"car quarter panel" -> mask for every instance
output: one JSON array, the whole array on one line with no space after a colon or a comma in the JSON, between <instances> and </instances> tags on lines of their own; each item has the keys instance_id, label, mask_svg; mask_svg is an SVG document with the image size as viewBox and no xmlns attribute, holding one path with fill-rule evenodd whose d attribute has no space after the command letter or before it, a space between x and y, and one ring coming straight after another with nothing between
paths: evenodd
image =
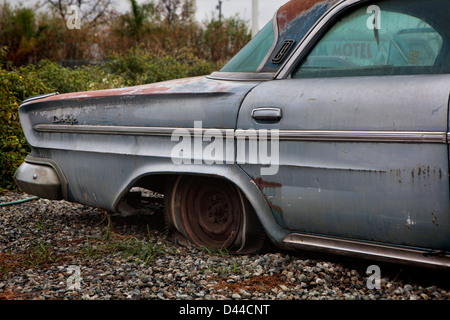
<instances>
[{"instance_id":1,"label":"car quarter panel","mask_svg":"<svg viewBox=\"0 0 450 320\"><path fill-rule=\"evenodd\" d=\"M58 95L24 104L20 107L19 112L25 135L32 148L32 156L51 159L60 167L68 182L68 200L113 210L118 201L117 197L125 190L129 183L148 170L147 174L157 171L162 172L157 166L148 167L149 163L166 163L172 165L171 172L183 171L183 165L174 165L172 158L172 151L182 138L171 140L171 133L177 128L194 128L194 122L199 121L203 128L234 129L239 106L247 92L257 84L253 82L233 82L210 80L203 77L199 77L129 88ZM193 162L197 154L191 154Z\"/></svg>"}]
</instances>

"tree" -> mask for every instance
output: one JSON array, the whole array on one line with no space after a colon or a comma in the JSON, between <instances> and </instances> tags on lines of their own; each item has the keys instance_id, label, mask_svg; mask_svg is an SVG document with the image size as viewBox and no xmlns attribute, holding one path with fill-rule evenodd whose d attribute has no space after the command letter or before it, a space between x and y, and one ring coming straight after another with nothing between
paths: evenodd
<instances>
[{"instance_id":1,"label":"tree","mask_svg":"<svg viewBox=\"0 0 450 320\"><path fill-rule=\"evenodd\" d=\"M203 33L203 42L202 46L205 50L205 54L210 55L206 58L215 62L224 61L229 59L233 56L251 39L251 35L247 23L243 20L236 16L236 17L227 18L220 21L213 18L209 21L205 22L206 27Z\"/></svg>"},{"instance_id":2,"label":"tree","mask_svg":"<svg viewBox=\"0 0 450 320\"><path fill-rule=\"evenodd\" d=\"M193 23L195 19L196 7L196 1L194 0L185 0L181 8L181 12L180 16L182 21L185 23Z\"/></svg>"},{"instance_id":3,"label":"tree","mask_svg":"<svg viewBox=\"0 0 450 320\"><path fill-rule=\"evenodd\" d=\"M39 44L37 37L36 19L34 11L30 8L16 7L18 8L13 9L5 2L1 8L0 19L0 43L3 45L8 47L8 59L15 64L28 63L32 62L36 55Z\"/></svg>"},{"instance_id":4,"label":"tree","mask_svg":"<svg viewBox=\"0 0 450 320\"><path fill-rule=\"evenodd\" d=\"M176 12L178 9L180 5L181 0L160 0L159 2L159 6L164 14L169 25L172 25L174 21L175 21L177 17Z\"/></svg>"},{"instance_id":5,"label":"tree","mask_svg":"<svg viewBox=\"0 0 450 320\"><path fill-rule=\"evenodd\" d=\"M195 14L196 8L196 0L159 0L158 7L168 24L172 25L178 22L181 22L185 24L193 22Z\"/></svg>"},{"instance_id":6,"label":"tree","mask_svg":"<svg viewBox=\"0 0 450 320\"><path fill-rule=\"evenodd\" d=\"M155 18L156 14L156 7L153 2L149 2L139 5L136 0L129 0L131 7L131 12L125 14L121 16L122 24L128 35L135 38L137 44L139 44L142 38L142 35L145 31L145 27L149 20Z\"/></svg>"}]
</instances>

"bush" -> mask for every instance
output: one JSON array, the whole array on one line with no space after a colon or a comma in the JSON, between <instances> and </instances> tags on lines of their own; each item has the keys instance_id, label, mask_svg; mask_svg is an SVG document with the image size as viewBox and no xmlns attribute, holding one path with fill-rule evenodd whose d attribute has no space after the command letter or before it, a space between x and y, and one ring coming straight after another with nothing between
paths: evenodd
<instances>
[{"instance_id":1,"label":"bush","mask_svg":"<svg viewBox=\"0 0 450 320\"><path fill-rule=\"evenodd\" d=\"M208 74L219 68L217 64L209 62L195 57L192 52L185 50L169 54L165 53L148 53L138 47L130 50L126 56L122 54L113 56L105 66L106 73L115 75L122 79L123 85L128 86L164 81L174 79Z\"/></svg>"},{"instance_id":2,"label":"bush","mask_svg":"<svg viewBox=\"0 0 450 320\"><path fill-rule=\"evenodd\" d=\"M24 99L31 96L48 92L48 89L44 82L35 73L29 72L24 67L17 70L7 71L0 66L0 189L7 189L14 190L16 187L13 179L13 175L18 166L22 163L25 156L29 153L30 149L24 137L18 115L18 108ZM0 49L0 55L4 55L6 48Z\"/></svg>"}]
</instances>

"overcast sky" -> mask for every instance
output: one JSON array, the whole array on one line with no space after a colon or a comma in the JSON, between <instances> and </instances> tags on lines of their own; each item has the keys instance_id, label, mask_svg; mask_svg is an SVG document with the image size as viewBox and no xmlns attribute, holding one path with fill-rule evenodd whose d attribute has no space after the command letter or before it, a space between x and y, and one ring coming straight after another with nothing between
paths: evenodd
<instances>
[{"instance_id":1,"label":"overcast sky","mask_svg":"<svg viewBox=\"0 0 450 320\"><path fill-rule=\"evenodd\" d=\"M252 12L252 0L222 0L222 13L224 17L230 17L238 14L240 18L251 22ZM273 16L276 10L289 0L259 0L259 27L262 28ZM218 18L218 11L216 8L219 2L218 0L196 0L197 8L196 16L198 21L201 22L207 18L211 18L213 13ZM114 0L118 7L128 10L130 7L129 0ZM138 0L139 4L147 0Z\"/></svg>"},{"instance_id":2,"label":"overcast sky","mask_svg":"<svg viewBox=\"0 0 450 320\"><path fill-rule=\"evenodd\" d=\"M225 17L229 17L238 14L242 18L251 22L252 12L252 0L222 0L222 12ZM261 28L271 19L278 8L289 0L259 0L259 27ZM196 0L197 6L197 20L202 21L206 16L211 17L212 12L218 16L218 11L215 9L218 4L218 0Z\"/></svg>"},{"instance_id":3,"label":"overcast sky","mask_svg":"<svg viewBox=\"0 0 450 320\"><path fill-rule=\"evenodd\" d=\"M252 0L222 0L222 13L224 17L231 17L237 14L241 18L249 22L249 26L251 26L252 8ZM259 0L259 14L258 25L260 29L271 19L278 8L289 0ZM218 17L218 11L216 8L219 2L218 0L196 0L197 8L196 16L198 21L201 22L208 18L210 19L213 16ZM130 11L130 5L129 0L113 0L116 9L122 11ZM20 0L25 4L34 4L39 0ZM148 0L138 0L138 3L146 2ZM15 0L9 0L10 4L16 2Z\"/></svg>"}]
</instances>

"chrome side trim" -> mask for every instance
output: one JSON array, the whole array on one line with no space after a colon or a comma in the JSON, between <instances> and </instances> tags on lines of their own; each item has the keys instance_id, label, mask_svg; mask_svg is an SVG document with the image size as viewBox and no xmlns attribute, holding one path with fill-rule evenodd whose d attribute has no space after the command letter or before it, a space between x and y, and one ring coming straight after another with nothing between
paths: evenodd
<instances>
[{"instance_id":1,"label":"chrome side trim","mask_svg":"<svg viewBox=\"0 0 450 320\"><path fill-rule=\"evenodd\" d=\"M280 130L279 135L279 140L310 141L330 141L373 142L415 142L438 143L447 143L447 132L426 132L404 131L326 131Z\"/></svg>"},{"instance_id":2,"label":"chrome side trim","mask_svg":"<svg viewBox=\"0 0 450 320\"><path fill-rule=\"evenodd\" d=\"M243 72L214 72L209 75L205 78L216 80L227 80L250 81L264 81L273 80L275 76L275 73L271 73L267 72L265 73L253 72L255 73L247 72L249 73Z\"/></svg>"},{"instance_id":3,"label":"chrome side trim","mask_svg":"<svg viewBox=\"0 0 450 320\"><path fill-rule=\"evenodd\" d=\"M278 14L278 10L277 10L274 15L272 19L272 23L273 29L274 39L272 44L266 55L261 62L256 71L257 72L261 72L261 71L269 59L273 52L278 42L279 34L277 19Z\"/></svg>"},{"instance_id":4,"label":"chrome side trim","mask_svg":"<svg viewBox=\"0 0 450 320\"><path fill-rule=\"evenodd\" d=\"M131 135L154 136L171 136L175 130L178 130L177 135L183 135L183 131L187 135L203 135L206 130L212 130L205 128L188 128L166 127L147 127L125 126L92 125L70 125L48 124L37 124L32 128L38 132L55 133L91 134L116 135ZM212 129L224 135L231 130L234 134L234 129Z\"/></svg>"},{"instance_id":5,"label":"chrome side trim","mask_svg":"<svg viewBox=\"0 0 450 320\"><path fill-rule=\"evenodd\" d=\"M30 97L24 100L22 103L23 104L33 101L46 98L51 96L58 95L59 95L59 92L53 92L55 93L44 94Z\"/></svg>"},{"instance_id":6,"label":"chrome side trim","mask_svg":"<svg viewBox=\"0 0 450 320\"><path fill-rule=\"evenodd\" d=\"M408 248L388 246L380 244L348 240L314 235L295 233L291 233L282 240L286 245L298 248L330 252L343 255L342 254L361 258L382 260L392 262L392 261L431 267L450 267L450 256L445 254L438 255L433 252L422 251L414 249Z\"/></svg>"},{"instance_id":7,"label":"chrome side trim","mask_svg":"<svg viewBox=\"0 0 450 320\"><path fill-rule=\"evenodd\" d=\"M446 132L397 131L354 131L300 130L278 130L278 136L280 141L313 141L356 142L393 142L416 143L441 143L445 144L449 141L450 133ZM192 135L202 135L208 130L212 130L225 136L231 133L236 137L249 136L254 136L258 134L258 129L238 129L190 128L162 127L119 126L97 125L76 125L54 124L37 124L32 128L38 132L53 133L94 134L117 135L169 136L171 136L178 129L177 135L182 135L183 131L187 134ZM271 134L267 134L267 138L271 139Z\"/></svg>"}]
</instances>

